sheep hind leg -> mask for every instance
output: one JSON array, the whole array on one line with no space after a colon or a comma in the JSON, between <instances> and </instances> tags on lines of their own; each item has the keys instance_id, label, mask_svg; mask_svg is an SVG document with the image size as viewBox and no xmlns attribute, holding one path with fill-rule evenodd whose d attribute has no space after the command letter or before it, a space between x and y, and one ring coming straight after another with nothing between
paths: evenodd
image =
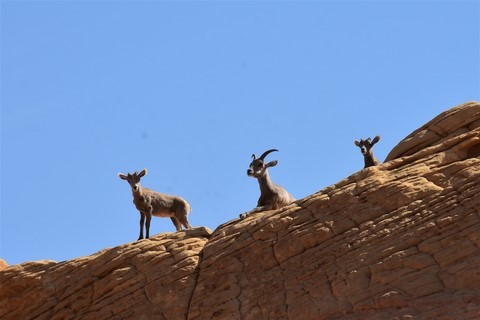
<instances>
[{"instance_id":1,"label":"sheep hind leg","mask_svg":"<svg viewBox=\"0 0 480 320\"><path fill-rule=\"evenodd\" d=\"M191 229L192 227L189 223L187 217L183 217L181 222L183 226L187 229Z\"/></svg>"},{"instance_id":2,"label":"sheep hind leg","mask_svg":"<svg viewBox=\"0 0 480 320\"><path fill-rule=\"evenodd\" d=\"M171 219L175 227L177 232L181 230L182 228L180 221L174 216L172 217L171 218Z\"/></svg>"},{"instance_id":3,"label":"sheep hind leg","mask_svg":"<svg viewBox=\"0 0 480 320\"><path fill-rule=\"evenodd\" d=\"M178 211L175 212L175 217L177 217L177 222L178 220L181 224L180 228L182 225L186 228L184 229L191 229L192 227L188 221L188 215L190 210L191 209L187 206L183 208L179 208Z\"/></svg>"}]
</instances>

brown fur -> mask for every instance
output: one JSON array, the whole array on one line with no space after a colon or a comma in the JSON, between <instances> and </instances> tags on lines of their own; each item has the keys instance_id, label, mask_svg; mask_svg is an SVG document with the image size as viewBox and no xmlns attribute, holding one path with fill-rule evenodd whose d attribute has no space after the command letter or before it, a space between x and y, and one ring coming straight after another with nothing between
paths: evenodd
<instances>
[{"instance_id":1,"label":"brown fur","mask_svg":"<svg viewBox=\"0 0 480 320\"><path fill-rule=\"evenodd\" d=\"M136 172L132 174L128 173L127 175L120 173L118 175L121 179L126 180L130 185L132 189L133 201L136 207L139 211L141 215L140 224L140 234L138 240L143 239L143 228L146 218L146 238L149 238L150 221L152 216L163 217L170 217L178 232L182 229L182 225L187 229L191 228L187 218L191 210L191 208L187 201L180 197L164 194L145 188L141 187L139 183L141 178L147 173L146 168L139 173Z\"/></svg>"}]
</instances>

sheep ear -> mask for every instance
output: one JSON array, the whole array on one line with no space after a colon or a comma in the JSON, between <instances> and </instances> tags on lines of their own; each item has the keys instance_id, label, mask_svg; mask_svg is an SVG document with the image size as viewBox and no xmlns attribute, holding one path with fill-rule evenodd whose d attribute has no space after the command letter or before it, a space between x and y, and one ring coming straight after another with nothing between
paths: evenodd
<instances>
[{"instance_id":1,"label":"sheep ear","mask_svg":"<svg viewBox=\"0 0 480 320\"><path fill-rule=\"evenodd\" d=\"M380 136L377 136L373 139L372 144L372 145L376 143L380 140Z\"/></svg>"},{"instance_id":2,"label":"sheep ear","mask_svg":"<svg viewBox=\"0 0 480 320\"><path fill-rule=\"evenodd\" d=\"M276 166L278 163L279 162L275 160L273 161L272 161L266 164L266 168Z\"/></svg>"},{"instance_id":3,"label":"sheep ear","mask_svg":"<svg viewBox=\"0 0 480 320\"><path fill-rule=\"evenodd\" d=\"M358 140L354 140L354 143L356 146L360 146L360 142Z\"/></svg>"},{"instance_id":4,"label":"sheep ear","mask_svg":"<svg viewBox=\"0 0 480 320\"><path fill-rule=\"evenodd\" d=\"M127 176L126 176L122 173L118 173L118 177L123 180L127 180Z\"/></svg>"},{"instance_id":5,"label":"sheep ear","mask_svg":"<svg viewBox=\"0 0 480 320\"><path fill-rule=\"evenodd\" d=\"M147 173L147 169L146 168L142 170L138 175L138 177L142 177L146 175Z\"/></svg>"}]
</instances>

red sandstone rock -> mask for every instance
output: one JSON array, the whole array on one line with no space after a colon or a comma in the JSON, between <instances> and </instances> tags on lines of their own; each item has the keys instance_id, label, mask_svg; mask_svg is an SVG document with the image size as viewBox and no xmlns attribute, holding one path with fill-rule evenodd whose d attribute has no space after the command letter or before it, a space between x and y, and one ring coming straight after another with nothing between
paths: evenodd
<instances>
[{"instance_id":1,"label":"red sandstone rock","mask_svg":"<svg viewBox=\"0 0 480 320\"><path fill-rule=\"evenodd\" d=\"M12 266L0 272L0 319L7 319L178 319L185 319L188 311L190 299L198 276L199 255L211 232L203 227L185 231L160 235L111 249L106 249L90 256L59 263L52 261L41 261Z\"/></svg>"},{"instance_id":2,"label":"red sandstone rock","mask_svg":"<svg viewBox=\"0 0 480 320\"><path fill-rule=\"evenodd\" d=\"M0 260L0 270L2 270L8 267L8 265L5 260L1 259Z\"/></svg>"},{"instance_id":3,"label":"red sandstone rock","mask_svg":"<svg viewBox=\"0 0 480 320\"><path fill-rule=\"evenodd\" d=\"M336 184L279 210L260 213L243 220L231 221L217 228L213 234L202 228L159 236L100 252L95 255L61 263L45 261L12 266L0 271L0 318L9 319L247 319L480 319L480 103L470 102L443 113L410 135L391 151L385 164L361 170Z\"/></svg>"}]
</instances>

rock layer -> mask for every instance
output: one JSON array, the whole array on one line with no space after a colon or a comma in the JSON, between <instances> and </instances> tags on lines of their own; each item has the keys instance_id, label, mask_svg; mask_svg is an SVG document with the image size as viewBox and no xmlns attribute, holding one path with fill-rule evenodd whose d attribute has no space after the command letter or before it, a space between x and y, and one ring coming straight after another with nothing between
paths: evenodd
<instances>
[{"instance_id":1,"label":"rock layer","mask_svg":"<svg viewBox=\"0 0 480 320\"><path fill-rule=\"evenodd\" d=\"M197 280L199 255L211 232L203 227L191 230L161 235L99 252L93 255L65 262L43 261L15 265L0 272L0 319L6 319L141 319L186 319L190 300Z\"/></svg>"},{"instance_id":2,"label":"rock layer","mask_svg":"<svg viewBox=\"0 0 480 320\"><path fill-rule=\"evenodd\" d=\"M332 186L279 210L265 212L219 226L213 233L201 228L184 232L162 235L101 252L91 256L60 263L46 261L12 266L0 271L0 319L69 319L74 318L91 319L422 319L480 319L480 179L480 103L470 102L443 113L414 132L393 149L384 164L362 170Z\"/></svg>"},{"instance_id":3,"label":"rock layer","mask_svg":"<svg viewBox=\"0 0 480 320\"><path fill-rule=\"evenodd\" d=\"M396 147L394 147L387 157L385 162L404 156L412 155L420 151L433 145L439 145L448 140L463 134L473 131L480 126L480 109L477 102L472 101L448 110L442 113L424 125L413 132L399 143ZM476 157L480 156L480 145L476 140L476 147L470 150L468 157Z\"/></svg>"}]
</instances>

